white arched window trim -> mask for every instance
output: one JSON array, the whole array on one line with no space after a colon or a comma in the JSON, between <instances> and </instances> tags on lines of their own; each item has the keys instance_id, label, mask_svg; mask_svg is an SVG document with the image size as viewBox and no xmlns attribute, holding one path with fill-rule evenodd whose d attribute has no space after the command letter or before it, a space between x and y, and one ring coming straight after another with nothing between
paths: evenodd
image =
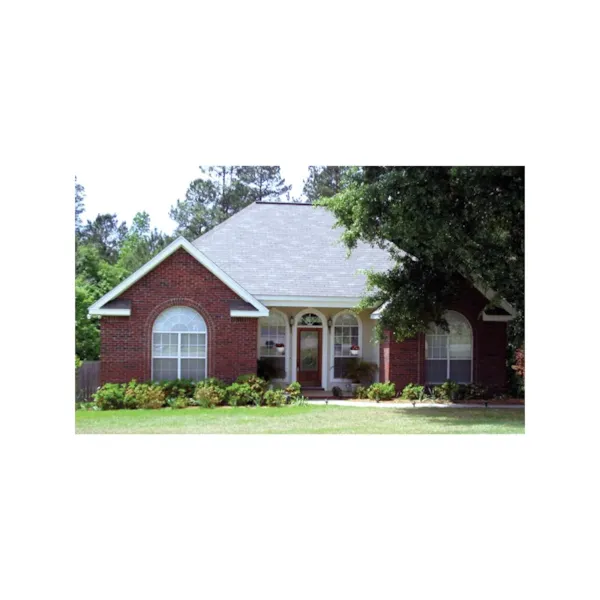
<instances>
[{"instance_id":1,"label":"white arched window trim","mask_svg":"<svg viewBox=\"0 0 600 600\"><path fill-rule=\"evenodd\" d=\"M281 311L272 308L268 310L270 313L268 317L262 317L258 319L258 342L257 353L259 359L264 358L282 356L284 360L285 375L283 379L277 379L274 381L286 381L289 379L290 367L290 358L292 353L290 351L290 334L287 315ZM262 326L277 327L285 327L285 332L282 338L280 334L276 335L277 342L281 341L285 345L285 349L282 355L277 354L276 350L272 353L264 353L261 336Z\"/></svg>"},{"instance_id":2,"label":"white arched window trim","mask_svg":"<svg viewBox=\"0 0 600 600\"><path fill-rule=\"evenodd\" d=\"M363 354L363 325L360 316L351 310L345 309L335 314L332 319L332 328L329 354L331 358L330 367L333 382L341 382L350 381L347 379L337 378L334 376L335 372L335 362L336 354L335 349L336 327L340 326L339 320L340 320L346 315L350 315L355 318L358 326L358 344L360 348L357 358L362 358ZM351 357L349 356L341 355L336 357Z\"/></svg>"},{"instance_id":3,"label":"white arched window trim","mask_svg":"<svg viewBox=\"0 0 600 600\"><path fill-rule=\"evenodd\" d=\"M447 311L444 316L450 327L451 331L447 332L434 324L431 325L430 330L425 337L426 384L439 384L449 379L462 383L473 383L473 331L469 320L461 313L454 311ZM467 329L469 343L457 344L452 343L452 330L453 322L465 325ZM452 364L454 362L470 362L469 377L456 377L452 372ZM444 377L431 375L433 371L441 374L443 369L438 365L445 363Z\"/></svg>"},{"instance_id":4,"label":"white arched window trim","mask_svg":"<svg viewBox=\"0 0 600 600\"><path fill-rule=\"evenodd\" d=\"M152 332L152 351L151 366L152 380L183 379L203 380L207 376L208 352L207 326L204 320L200 314L192 308L184 306L175 306L166 309L154 321Z\"/></svg>"}]
</instances>

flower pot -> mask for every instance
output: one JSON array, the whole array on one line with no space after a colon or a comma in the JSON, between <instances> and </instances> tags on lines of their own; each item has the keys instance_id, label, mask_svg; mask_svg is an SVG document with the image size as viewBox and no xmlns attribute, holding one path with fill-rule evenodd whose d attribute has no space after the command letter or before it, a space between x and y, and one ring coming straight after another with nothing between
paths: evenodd
<instances>
[{"instance_id":1,"label":"flower pot","mask_svg":"<svg viewBox=\"0 0 600 600\"><path fill-rule=\"evenodd\" d=\"M359 352L358 350L350 350L351 355L353 356L357 356Z\"/></svg>"},{"instance_id":2,"label":"flower pot","mask_svg":"<svg viewBox=\"0 0 600 600\"><path fill-rule=\"evenodd\" d=\"M283 354L285 351L285 347L276 347L276 349L279 354Z\"/></svg>"}]
</instances>

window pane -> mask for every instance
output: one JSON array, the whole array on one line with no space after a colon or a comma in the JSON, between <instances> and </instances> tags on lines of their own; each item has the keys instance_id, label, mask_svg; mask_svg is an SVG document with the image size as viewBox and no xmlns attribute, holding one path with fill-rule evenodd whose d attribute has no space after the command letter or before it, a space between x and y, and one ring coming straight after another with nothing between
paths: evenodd
<instances>
[{"instance_id":1,"label":"window pane","mask_svg":"<svg viewBox=\"0 0 600 600\"><path fill-rule=\"evenodd\" d=\"M153 359L153 380L157 381L177 379L177 359L170 359L160 358L158 359Z\"/></svg>"},{"instance_id":2,"label":"window pane","mask_svg":"<svg viewBox=\"0 0 600 600\"><path fill-rule=\"evenodd\" d=\"M268 366L273 368L275 373L274 379L285 379L286 375L285 366L285 358L278 356L270 357L264 358L264 361Z\"/></svg>"},{"instance_id":3,"label":"window pane","mask_svg":"<svg viewBox=\"0 0 600 600\"><path fill-rule=\"evenodd\" d=\"M450 360L450 379L458 383L471 383L471 360Z\"/></svg>"},{"instance_id":4,"label":"window pane","mask_svg":"<svg viewBox=\"0 0 600 600\"><path fill-rule=\"evenodd\" d=\"M195 381L199 380L204 379L205 364L205 360L199 359L181 359L181 378L187 379L191 379Z\"/></svg>"},{"instance_id":5,"label":"window pane","mask_svg":"<svg viewBox=\"0 0 600 600\"><path fill-rule=\"evenodd\" d=\"M426 382L431 384L436 383L443 383L447 378L447 360L425 360L426 378Z\"/></svg>"},{"instance_id":6,"label":"window pane","mask_svg":"<svg viewBox=\"0 0 600 600\"><path fill-rule=\"evenodd\" d=\"M344 379L348 378L347 370L350 365L358 359L349 357L334 357L334 379Z\"/></svg>"},{"instance_id":7,"label":"window pane","mask_svg":"<svg viewBox=\"0 0 600 600\"><path fill-rule=\"evenodd\" d=\"M158 332L181 331L193 331L206 332L206 326L202 317L194 310L188 307L173 307L164 311L156 320L154 324L153 330Z\"/></svg>"}]
</instances>

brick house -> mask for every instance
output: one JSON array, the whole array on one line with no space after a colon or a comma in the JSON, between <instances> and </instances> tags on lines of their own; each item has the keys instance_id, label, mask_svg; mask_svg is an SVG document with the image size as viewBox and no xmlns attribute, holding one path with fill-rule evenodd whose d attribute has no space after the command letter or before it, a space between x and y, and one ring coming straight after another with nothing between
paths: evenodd
<instances>
[{"instance_id":1,"label":"brick house","mask_svg":"<svg viewBox=\"0 0 600 600\"><path fill-rule=\"evenodd\" d=\"M258 359L276 368L282 382L300 381L303 386L326 389L349 384L345 368L357 356L378 366L376 379L393 381L400 390L409 382L435 384L450 378L459 382L475 382L499 389L506 386L506 327L514 312L506 302L501 309L484 310L490 296L466 284L460 299L446 316L451 328L449 333L432 327L430 333L399 343L388 338L380 343L372 339L379 307L356 313L351 310L363 295L366 278L362 269L385 270L391 265L387 251L360 243L349 257L339 241L339 231L333 230L334 218L326 209L305 204L254 203L192 242L180 237L90 307L89 315L101 317L101 382L126 382L134 378L140 381L168 379L217 377L228 382L243 374L256 372Z\"/></svg>"}]
</instances>

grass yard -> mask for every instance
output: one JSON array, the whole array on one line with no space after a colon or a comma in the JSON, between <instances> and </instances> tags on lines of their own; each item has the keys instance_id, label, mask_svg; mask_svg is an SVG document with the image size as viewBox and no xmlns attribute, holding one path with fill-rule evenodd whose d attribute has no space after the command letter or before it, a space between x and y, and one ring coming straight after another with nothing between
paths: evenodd
<instances>
[{"instance_id":1,"label":"grass yard","mask_svg":"<svg viewBox=\"0 0 600 600\"><path fill-rule=\"evenodd\" d=\"M269 433L370 434L524 434L524 409L471 408L467 409L445 408L369 408L309 405L305 406L287 406L279 408L228 408L206 409L194 408L182 409L99 411L76 411L76 432L83 434L110 433L119 434L172 433L211 434L265 434Z\"/></svg>"}]
</instances>

